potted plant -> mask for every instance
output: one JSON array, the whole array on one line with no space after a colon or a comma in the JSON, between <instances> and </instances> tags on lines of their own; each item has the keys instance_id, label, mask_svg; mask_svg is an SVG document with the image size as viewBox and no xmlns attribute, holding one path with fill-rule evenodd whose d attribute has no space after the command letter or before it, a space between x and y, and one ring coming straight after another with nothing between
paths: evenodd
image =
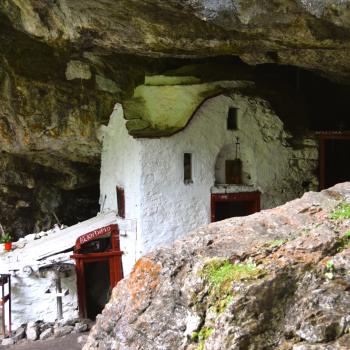
<instances>
[{"instance_id":1,"label":"potted plant","mask_svg":"<svg viewBox=\"0 0 350 350\"><path fill-rule=\"evenodd\" d=\"M8 234L4 234L1 238L1 243L5 244L4 245L5 252L6 251L10 251L12 248L12 239L11 235L7 233Z\"/></svg>"}]
</instances>

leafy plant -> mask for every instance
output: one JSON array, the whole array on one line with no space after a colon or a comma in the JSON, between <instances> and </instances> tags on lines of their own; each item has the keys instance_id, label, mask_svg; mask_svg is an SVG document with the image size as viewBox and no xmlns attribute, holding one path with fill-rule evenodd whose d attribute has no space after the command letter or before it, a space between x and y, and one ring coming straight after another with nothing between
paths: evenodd
<instances>
[{"instance_id":1,"label":"leafy plant","mask_svg":"<svg viewBox=\"0 0 350 350\"><path fill-rule=\"evenodd\" d=\"M0 239L1 243L7 243L12 242L12 236L8 233L4 234Z\"/></svg>"},{"instance_id":2,"label":"leafy plant","mask_svg":"<svg viewBox=\"0 0 350 350\"><path fill-rule=\"evenodd\" d=\"M330 214L330 218L335 220L339 220L350 219L350 204L346 203L340 203L334 211Z\"/></svg>"}]
</instances>

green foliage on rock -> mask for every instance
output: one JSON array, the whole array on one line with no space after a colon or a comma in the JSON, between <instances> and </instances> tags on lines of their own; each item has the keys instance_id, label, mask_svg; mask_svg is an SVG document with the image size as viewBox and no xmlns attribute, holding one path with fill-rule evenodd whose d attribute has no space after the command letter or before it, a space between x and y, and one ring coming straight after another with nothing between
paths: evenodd
<instances>
[{"instance_id":1,"label":"green foliage on rock","mask_svg":"<svg viewBox=\"0 0 350 350\"><path fill-rule=\"evenodd\" d=\"M206 341L214 331L213 328L209 327L204 327L198 332L193 332L192 335L192 340L198 342L199 344L197 348L197 350L204 350L205 348L205 343Z\"/></svg>"},{"instance_id":2,"label":"green foliage on rock","mask_svg":"<svg viewBox=\"0 0 350 350\"><path fill-rule=\"evenodd\" d=\"M267 243L269 243L269 248L276 248L281 246L287 242L287 240L283 239L275 239L277 240L273 240Z\"/></svg>"},{"instance_id":3,"label":"green foliage on rock","mask_svg":"<svg viewBox=\"0 0 350 350\"><path fill-rule=\"evenodd\" d=\"M234 264L225 259L213 259L204 265L201 275L209 282L209 305L214 308L215 312L222 313L226 308L228 304L232 301L233 295L232 286L234 281L247 280L255 279L263 273L263 270L257 267L255 263L251 261L244 263L236 263Z\"/></svg>"},{"instance_id":4,"label":"green foliage on rock","mask_svg":"<svg viewBox=\"0 0 350 350\"><path fill-rule=\"evenodd\" d=\"M344 249L350 248L350 230L346 232L345 235L342 236L337 243L337 250L338 252L343 250Z\"/></svg>"},{"instance_id":5,"label":"green foliage on rock","mask_svg":"<svg viewBox=\"0 0 350 350\"><path fill-rule=\"evenodd\" d=\"M350 219L350 204L346 203L340 203L336 208L330 215L330 218L336 220L341 220Z\"/></svg>"}]
</instances>

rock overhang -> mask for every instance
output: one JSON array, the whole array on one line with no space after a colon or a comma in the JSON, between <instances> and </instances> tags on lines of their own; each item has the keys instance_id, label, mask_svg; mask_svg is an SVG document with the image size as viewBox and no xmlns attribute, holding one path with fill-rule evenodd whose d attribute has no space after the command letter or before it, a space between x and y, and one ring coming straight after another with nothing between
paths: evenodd
<instances>
[{"instance_id":1,"label":"rock overhang","mask_svg":"<svg viewBox=\"0 0 350 350\"><path fill-rule=\"evenodd\" d=\"M107 121L115 102L125 101L130 133L137 137L150 137L169 136L185 126L194 110L208 97L225 92L216 82L229 80L252 81L252 71L261 64L269 64L280 67L290 65L307 69L334 81L349 84L349 40L348 1L326 1L315 2L295 1L272 3L252 1L218 1L200 0L196 1L174 0L170 2L150 1L94 1L74 2L34 0L25 1L10 0L0 3L0 45L3 107L1 122L1 150L56 170L56 177L61 174L57 166L62 158L65 178L71 176L64 186L75 184L81 188L81 181L77 181L85 164L98 170L101 149L96 130ZM162 111L150 112L143 119L137 116L147 110L148 103L142 97L151 90L160 95L164 89L164 102L176 96L183 101L190 96L190 103L180 111L177 120ZM269 89L245 88L253 96L265 95ZM292 115L288 126L299 124ZM294 110L292 114L304 119L304 115ZM135 92L139 95L139 103L132 100ZM273 105L277 112L282 115L284 110ZM283 105L288 105L288 98L281 98ZM191 97L185 89L194 89ZM238 61L238 57L249 65Z\"/></svg>"}]
</instances>

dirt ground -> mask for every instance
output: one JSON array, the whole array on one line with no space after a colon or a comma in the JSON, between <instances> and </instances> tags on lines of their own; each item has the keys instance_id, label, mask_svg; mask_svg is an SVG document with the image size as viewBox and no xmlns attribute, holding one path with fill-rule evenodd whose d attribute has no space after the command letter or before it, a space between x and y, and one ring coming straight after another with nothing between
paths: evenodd
<instances>
[{"instance_id":1,"label":"dirt ground","mask_svg":"<svg viewBox=\"0 0 350 350\"><path fill-rule=\"evenodd\" d=\"M77 338L83 334L89 334L87 333L81 333L79 334L71 334L61 338L52 339L48 340L31 342L25 341L19 343L11 346L0 346L1 350L5 349L12 350L82 350L82 345L77 343Z\"/></svg>"}]
</instances>

